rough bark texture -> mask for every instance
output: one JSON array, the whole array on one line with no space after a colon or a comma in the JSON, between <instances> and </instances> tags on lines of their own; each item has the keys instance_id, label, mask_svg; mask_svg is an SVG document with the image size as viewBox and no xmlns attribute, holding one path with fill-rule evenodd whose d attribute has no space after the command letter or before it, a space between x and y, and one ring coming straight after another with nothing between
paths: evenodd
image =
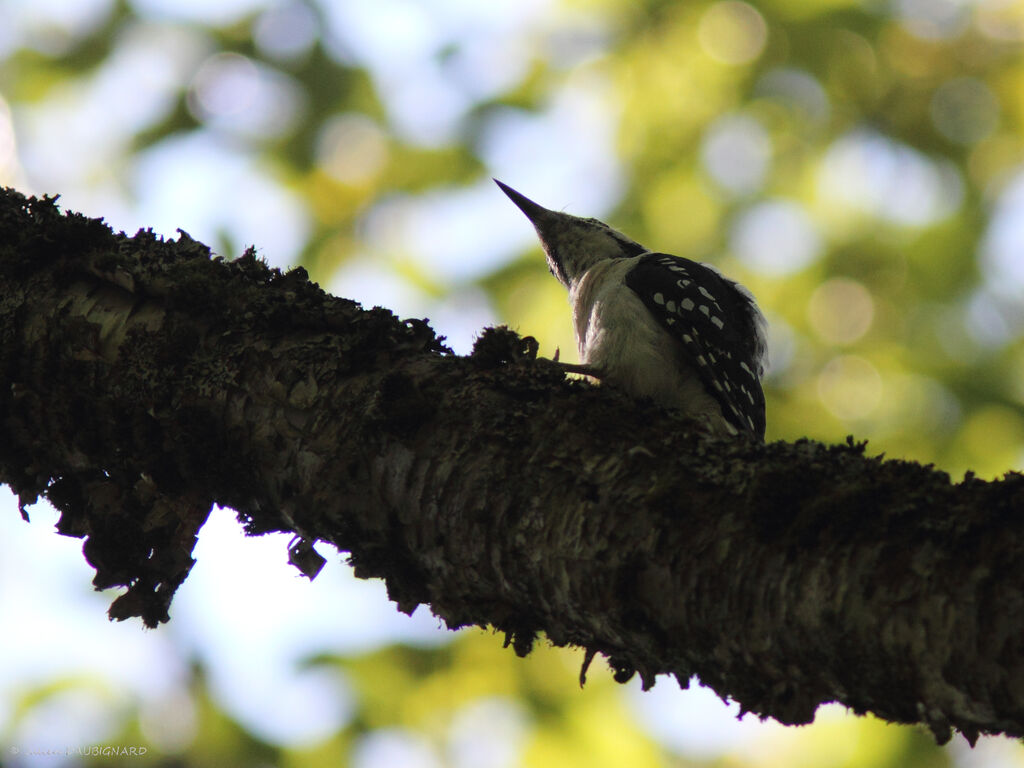
<instances>
[{"instance_id":1,"label":"rough bark texture","mask_svg":"<svg viewBox=\"0 0 1024 768\"><path fill-rule=\"evenodd\" d=\"M358 576L384 578L401 611L425 603L452 627L487 624L504 631L518 653L526 653L537 635L608 655L619 678L673 673L684 686L692 674L748 710L787 723L809 723L819 702L836 701L897 723L925 722L941 742L957 727L973 740L980 731L1024 736L1024 481L1016 474L991 483L970 479L957 485L931 467L864 456L863 446L719 441L649 404L630 402L612 391L565 380L549 361L534 359L535 345L501 329L484 334L470 358L452 356L424 324L323 294L300 269L281 275L248 254L232 263L210 258L209 250L186 235L167 243L144 231L131 238L113 234L101 222L59 212L52 200L28 200L9 190L0 195L0 477L27 505L43 494L61 511L60 532L83 538L97 587L128 586L111 608L112 617L140 616L150 626L166 619L172 593L189 572L193 542L213 502L235 508L251 532L293 531L295 564L315 573L311 541L324 540L349 553Z\"/></svg>"}]
</instances>

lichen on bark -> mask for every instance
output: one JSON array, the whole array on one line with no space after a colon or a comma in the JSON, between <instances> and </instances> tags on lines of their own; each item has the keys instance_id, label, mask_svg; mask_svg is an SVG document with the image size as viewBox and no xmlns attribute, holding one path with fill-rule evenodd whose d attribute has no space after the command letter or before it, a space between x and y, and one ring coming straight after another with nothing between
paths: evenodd
<instances>
[{"instance_id":1,"label":"lichen on bark","mask_svg":"<svg viewBox=\"0 0 1024 768\"><path fill-rule=\"evenodd\" d=\"M97 587L127 587L110 610L114 618L140 616L151 625L167 620L171 597L191 567L194 540L213 503L232 507L252 534L276 530L294 533L292 558L310 573L309 544L320 539L347 553L358 577L382 577L401 611L425 604L451 627L478 625L499 628L517 652L526 654L538 636L606 655L621 680L638 671L646 686L665 673L685 684L692 674L747 710L788 723L808 723L821 702L837 701L895 722L923 722L943 741L955 726L972 739L982 732L1024 735L1024 593L1022 476L955 484L935 468L867 456L863 444L769 443L716 439L671 412L575 381L536 354L536 343L501 328L484 332L472 356L454 356L425 323L326 295L299 268L284 274L267 268L251 251L229 262L184 234L168 242L145 230L127 238L102 224L8 190L0 194L0 475L27 505L45 495L61 513L59 532L83 538Z\"/></svg>"}]
</instances>

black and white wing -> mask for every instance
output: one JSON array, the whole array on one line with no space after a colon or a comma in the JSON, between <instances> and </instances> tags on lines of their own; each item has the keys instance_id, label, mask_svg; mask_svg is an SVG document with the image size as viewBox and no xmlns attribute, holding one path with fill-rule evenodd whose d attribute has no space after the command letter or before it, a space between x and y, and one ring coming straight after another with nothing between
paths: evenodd
<instances>
[{"instance_id":1,"label":"black and white wing","mask_svg":"<svg viewBox=\"0 0 1024 768\"><path fill-rule=\"evenodd\" d=\"M707 392L719 403L724 418L737 429L763 439L766 425L765 402L760 380L763 373L766 348L763 318L752 296L745 288L721 275L715 268L684 258L660 253L650 253L641 257L624 280L664 328L680 345L685 359L694 367Z\"/></svg>"}]
</instances>

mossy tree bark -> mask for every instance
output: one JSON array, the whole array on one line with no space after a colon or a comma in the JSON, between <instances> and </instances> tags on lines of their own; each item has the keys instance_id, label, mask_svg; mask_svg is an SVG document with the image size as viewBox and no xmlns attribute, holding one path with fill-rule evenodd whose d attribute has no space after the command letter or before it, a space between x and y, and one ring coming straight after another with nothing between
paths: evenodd
<instances>
[{"instance_id":1,"label":"mossy tree bark","mask_svg":"<svg viewBox=\"0 0 1024 768\"><path fill-rule=\"evenodd\" d=\"M318 566L310 543L321 539L348 553L358 577L382 577L401 611L425 603L452 628L476 623L501 629L519 654L528 652L536 634L607 655L619 678L673 674L684 684L693 675L750 711L788 723L808 723L820 702L836 701L895 722L927 724L941 741L957 727L973 740L980 732L1024 736L1024 483L1018 474L990 484L970 478L957 485L931 467L864 456L863 446L718 441L674 415L565 378L530 342L504 330L486 332L469 358L450 354L423 321L400 321L389 312L325 295L298 269L282 275L248 255L225 263L186 235L167 243L144 231L132 237L114 234L100 221L60 213L52 200L27 199L10 190L0 193L0 480L18 492L24 506L45 495L60 512L59 532L83 538L97 587L127 586L110 611L115 619L139 616L150 626L167 620L171 596L190 570L194 540L214 502L236 509L249 532L293 531L293 560L310 575Z\"/></svg>"}]
</instances>

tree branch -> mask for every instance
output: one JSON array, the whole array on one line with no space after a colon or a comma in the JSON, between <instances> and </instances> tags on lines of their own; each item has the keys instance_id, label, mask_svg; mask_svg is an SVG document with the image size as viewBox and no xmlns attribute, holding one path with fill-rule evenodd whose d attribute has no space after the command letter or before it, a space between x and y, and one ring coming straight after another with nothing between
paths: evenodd
<instances>
[{"instance_id":1,"label":"tree branch","mask_svg":"<svg viewBox=\"0 0 1024 768\"><path fill-rule=\"evenodd\" d=\"M931 467L864 456L864 446L718 441L676 416L609 390L568 381L550 361L535 359L536 345L502 329L486 331L470 358L451 355L425 323L325 295L298 269L281 275L248 254L234 262L222 262L186 235L167 243L144 231L128 239L101 224L9 190L0 194L0 394L0 480L18 492L23 508L44 494L61 513L58 531L83 538L97 587L128 586L111 608L111 617L141 616L149 626L165 620L173 592L189 572L194 539L213 502L234 508L250 532L294 531L293 560L311 574L309 543L322 539L349 553L358 577L382 577L401 611L425 603L452 628L472 624L502 629L517 652L527 653L537 634L608 656L619 680L639 671L646 687L664 672L686 684L692 674L749 711L787 723L809 723L819 702L835 701L898 723L924 722L942 742L956 726L972 741L981 732L1024 736L1024 571L1021 564L1024 483L1018 474L990 484L969 478L957 486Z\"/></svg>"}]
</instances>

